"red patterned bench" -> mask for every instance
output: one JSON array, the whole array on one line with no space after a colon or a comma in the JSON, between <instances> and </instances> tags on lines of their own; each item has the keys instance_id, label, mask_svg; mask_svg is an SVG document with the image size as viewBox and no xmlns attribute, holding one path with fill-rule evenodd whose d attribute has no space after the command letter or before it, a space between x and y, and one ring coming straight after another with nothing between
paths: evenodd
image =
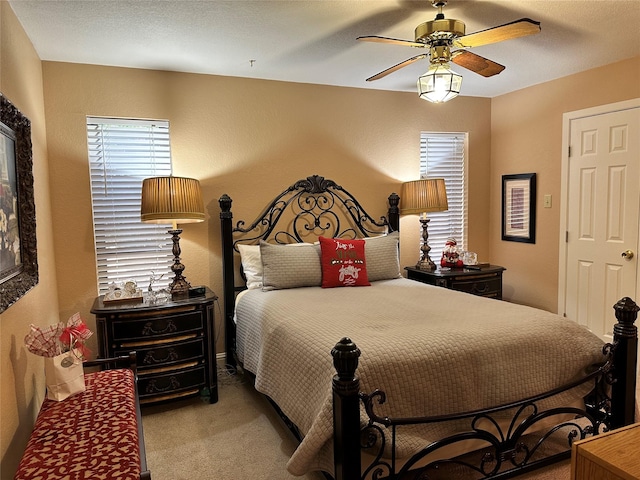
<instances>
[{"instance_id":1,"label":"red patterned bench","mask_svg":"<svg viewBox=\"0 0 640 480\"><path fill-rule=\"evenodd\" d=\"M37 418L34 428L15 476L15 480L150 480L151 476L147 470L140 410L137 393L135 354L129 356L85 362L85 367L100 366L116 367L125 361L129 364L128 368L118 368L85 373L86 391L68 398L61 402L45 399Z\"/></svg>"}]
</instances>

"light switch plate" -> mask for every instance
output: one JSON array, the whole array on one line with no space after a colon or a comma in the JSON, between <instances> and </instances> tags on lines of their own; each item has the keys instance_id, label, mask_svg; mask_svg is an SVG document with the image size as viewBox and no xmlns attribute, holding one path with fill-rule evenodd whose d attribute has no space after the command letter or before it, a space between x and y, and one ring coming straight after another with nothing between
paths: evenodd
<instances>
[{"instance_id":1,"label":"light switch plate","mask_svg":"<svg viewBox=\"0 0 640 480\"><path fill-rule=\"evenodd\" d=\"M550 194L545 194L544 197L544 208L551 208L552 204L552 195Z\"/></svg>"}]
</instances>

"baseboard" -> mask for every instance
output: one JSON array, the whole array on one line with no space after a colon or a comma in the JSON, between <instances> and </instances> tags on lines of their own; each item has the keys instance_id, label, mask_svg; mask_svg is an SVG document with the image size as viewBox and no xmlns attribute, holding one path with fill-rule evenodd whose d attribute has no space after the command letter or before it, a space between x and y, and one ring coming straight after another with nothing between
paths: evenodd
<instances>
[{"instance_id":1,"label":"baseboard","mask_svg":"<svg viewBox=\"0 0 640 480\"><path fill-rule=\"evenodd\" d=\"M224 365L226 361L226 353L217 353L216 356L216 363L222 365Z\"/></svg>"}]
</instances>

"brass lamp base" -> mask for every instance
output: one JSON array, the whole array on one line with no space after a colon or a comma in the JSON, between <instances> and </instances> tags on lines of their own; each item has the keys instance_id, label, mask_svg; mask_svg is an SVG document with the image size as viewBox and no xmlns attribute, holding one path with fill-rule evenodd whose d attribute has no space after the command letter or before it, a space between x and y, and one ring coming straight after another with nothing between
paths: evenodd
<instances>
[{"instance_id":1,"label":"brass lamp base","mask_svg":"<svg viewBox=\"0 0 640 480\"><path fill-rule=\"evenodd\" d=\"M172 251L174 258L174 263L171 268L175 275L169 287L173 300L188 298L189 290L191 286L182 273L186 267L181 262L180 256L181 252L179 241L179 236L182 231L181 229L174 229L168 231L172 236L173 246Z\"/></svg>"},{"instance_id":2,"label":"brass lamp base","mask_svg":"<svg viewBox=\"0 0 640 480\"><path fill-rule=\"evenodd\" d=\"M189 290L191 286L182 275L177 275L172 282L169 287L171 294L173 300L189 298Z\"/></svg>"},{"instance_id":3,"label":"brass lamp base","mask_svg":"<svg viewBox=\"0 0 640 480\"><path fill-rule=\"evenodd\" d=\"M416 264L415 268L426 271L433 271L437 269L437 265L427 256L426 258L421 258L419 262Z\"/></svg>"},{"instance_id":4,"label":"brass lamp base","mask_svg":"<svg viewBox=\"0 0 640 480\"><path fill-rule=\"evenodd\" d=\"M423 239L421 247L421 257L416 266L417 269L428 271L432 271L436 270L437 266L430 258L429 253L431 249L428 243L428 224L431 219L425 217L420 217L420 221L422 225L422 239Z\"/></svg>"}]
</instances>

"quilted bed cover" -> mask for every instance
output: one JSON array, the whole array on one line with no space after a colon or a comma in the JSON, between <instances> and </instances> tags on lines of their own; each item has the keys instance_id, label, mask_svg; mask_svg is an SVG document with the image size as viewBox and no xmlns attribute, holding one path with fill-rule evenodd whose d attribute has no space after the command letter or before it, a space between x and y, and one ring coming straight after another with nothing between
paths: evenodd
<instances>
[{"instance_id":1,"label":"quilted bed cover","mask_svg":"<svg viewBox=\"0 0 640 480\"><path fill-rule=\"evenodd\" d=\"M349 336L362 351L358 371L361 392L371 392L377 388L387 393L387 401L378 412L396 417L451 414L499 405L551 390L585 374L590 366L603 361L602 340L576 323L542 310L454 291L401 278L375 282L369 287L332 288L312 287L270 291L248 290L238 298L236 312L238 356L245 369L255 374L255 388L273 399L305 437L286 465L290 473L300 476L310 470L332 471L332 405L331 380L335 372L330 351L342 337ZM451 433L451 424L440 423L399 436L399 456L424 445L424 435L430 442ZM565 393L555 400L565 405L575 402L584 392Z\"/></svg>"}]
</instances>

